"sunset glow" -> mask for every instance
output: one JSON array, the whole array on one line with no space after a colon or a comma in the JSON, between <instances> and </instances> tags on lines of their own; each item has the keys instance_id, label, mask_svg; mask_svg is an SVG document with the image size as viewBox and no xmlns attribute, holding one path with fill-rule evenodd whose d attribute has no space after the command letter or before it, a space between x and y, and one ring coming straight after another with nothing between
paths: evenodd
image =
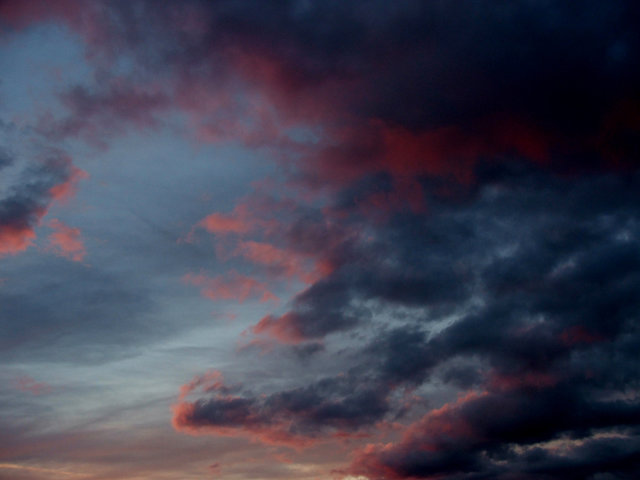
<instances>
[{"instance_id":1,"label":"sunset glow","mask_svg":"<svg viewBox=\"0 0 640 480\"><path fill-rule=\"evenodd\" d=\"M538 1L412 0L0 0L0 480L487 480L631 480L640 478L640 4L631 0Z\"/></svg>"}]
</instances>

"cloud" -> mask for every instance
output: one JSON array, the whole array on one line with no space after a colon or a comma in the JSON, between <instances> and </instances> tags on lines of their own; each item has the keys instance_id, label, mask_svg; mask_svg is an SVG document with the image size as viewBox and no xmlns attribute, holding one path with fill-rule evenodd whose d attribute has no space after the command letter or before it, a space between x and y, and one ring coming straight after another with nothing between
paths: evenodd
<instances>
[{"instance_id":1,"label":"cloud","mask_svg":"<svg viewBox=\"0 0 640 480\"><path fill-rule=\"evenodd\" d=\"M265 284L253 278L232 271L225 275L221 275L216 277L208 277L203 274L196 274L188 273L183 278L184 282L200 287L203 295L212 300L235 300L242 302L250 298L254 298L258 297L262 302L278 300L274 294L270 292Z\"/></svg>"},{"instance_id":2,"label":"cloud","mask_svg":"<svg viewBox=\"0 0 640 480\"><path fill-rule=\"evenodd\" d=\"M48 224L55 231L49 235L49 245L59 254L77 262L81 262L86 254L86 250L81 237L81 233L79 229L70 227L61 222L57 219L52 219Z\"/></svg>"},{"instance_id":3,"label":"cloud","mask_svg":"<svg viewBox=\"0 0 640 480\"><path fill-rule=\"evenodd\" d=\"M52 141L81 139L89 142L163 125L170 115L195 142L238 145L275 160L276 170L265 194L246 197L232 210L199 212L185 243L196 243L202 235L213 234L218 260L243 262L250 274L189 273L182 278L212 300L272 299L274 289L253 274L271 274L268 280L296 277L306 282L281 312L260 314L246 330L255 343L272 342L268 363L280 383L252 382L253 363L237 367L238 384L224 384L218 374L192 381L183 388L174 410L174 426L180 431L242 437L277 445L312 446L343 436L370 439L355 452L350 472L378 479L423 478L606 478L606 474L631 477L638 472L638 317L640 292L638 139L638 5L629 1L567 3L518 1L481 6L476 2L298 2L185 2L176 8L151 2L92 3L73 12L66 1L51 7L34 0L2 7L0 14L14 29L55 18L81 34L96 74L93 83L71 86L60 93L62 116L44 117L37 131ZM124 309L139 315L147 309L144 292L116 287L121 279L84 272L77 299L69 285L60 298L74 300L65 312L32 291L2 292L9 316L20 314L27 326L42 326L40 316L72 330L68 315L95 321L97 336ZM41 180L43 173L31 173L0 202L0 238L6 255L27 249L51 201L68 191L77 175L67 163L60 178ZM29 344L28 328L12 323L8 339ZM400 426L392 433L378 427L386 422Z\"/></svg>"},{"instance_id":4,"label":"cloud","mask_svg":"<svg viewBox=\"0 0 640 480\"><path fill-rule=\"evenodd\" d=\"M201 142L240 141L249 146L274 148L287 178L278 180L307 194L290 194L296 205L264 213L264 205L209 214L197 227L231 243L237 256L268 269L295 272L297 256L329 267L291 300L285 312L263 316L248 331L258 339L279 341L283 351L321 343L329 347L314 352L319 363L328 358L332 342L347 344L355 353L342 356L346 381L336 375L261 394L247 389L201 392L195 401L182 400L175 409L174 424L184 431L255 437L266 442L300 444L342 432L370 434L377 421L405 421L402 439L373 445L354 460L354 468L382 478L439 477L559 474L535 458L535 443L558 464L563 463L546 443L568 438L591 445L619 430L633 440L637 400L619 403L602 399L636 388L631 352L636 345L637 277L637 126L633 115L622 114L620 105L637 97L637 40L632 19L636 8L628 2L586 2L580 9L555 2L519 2L482 9L472 2L424 4L406 1L396 5L320 2L306 6L292 1L249 9L245 3L202 5L202 17L215 36L196 28L186 40L170 29L177 55L129 20L134 32L148 40L134 55L156 65L182 89L169 103L186 112ZM184 278L213 299L246 299L266 294L266 286L245 279L189 274ZM443 383L445 397L460 389L460 400L404 403L406 392L428 397ZM347 385L372 401L362 417L350 407L364 398L346 394ZM282 142L288 128L308 129L309 137ZM596 473L575 443L569 457ZM247 105L234 103L238 87L247 93ZM157 9L158 25L166 26L166 10ZM259 225L267 218L281 229ZM626 456L621 450L602 463ZM206 85L216 93L200 95Z\"/></svg>"},{"instance_id":5,"label":"cloud","mask_svg":"<svg viewBox=\"0 0 640 480\"><path fill-rule=\"evenodd\" d=\"M296 344L305 341L322 339L328 334L353 328L368 317L368 309L348 304L350 298L346 289L347 285L336 282L320 282L316 283L295 299L296 309L278 317L266 316L250 329L252 333L258 335L265 335L283 342Z\"/></svg>"},{"instance_id":6,"label":"cloud","mask_svg":"<svg viewBox=\"0 0 640 480\"><path fill-rule=\"evenodd\" d=\"M613 468L632 471L638 467L617 459L622 453L614 450L600 457L601 464L581 456L580 442L570 447L566 459L561 461L550 446L543 448L553 460L547 466L527 454L534 444L568 438L596 444L599 435L623 434L632 444L640 416L637 394L625 400L616 399L627 389L635 390L636 376L629 371L634 362L628 348L639 341L634 328L637 292L638 256L628 237L619 233L635 215L629 189L620 189L612 205L614 179L598 180L598 188L588 180L574 184L562 201L547 186L500 194L501 201L511 199L498 210L528 216L517 221L527 228L522 237L511 239L512 248L501 247L485 265L476 264L483 296L482 305L468 310L461 318L430 337L403 328L378 337L369 348L376 358L382 357L378 367L390 380L423 382L436 376L446 362L466 357L476 365L475 376L467 393L454 402L430 411L420 420L408 426L401 441L391 445L369 446L356 457L353 470L377 478L426 478L437 475L447 478L466 476L535 475L544 470L552 478L561 478L568 473L560 465L571 457L577 470L593 474ZM531 218L540 202L510 203L521 195L545 195L557 208L536 220ZM599 224L599 211L607 211L614 223ZM616 360L606 358L612 350L621 352ZM449 372L446 381L454 381L459 374ZM494 230L490 237L497 240L502 236ZM600 191L596 200L587 192Z\"/></svg>"},{"instance_id":7,"label":"cloud","mask_svg":"<svg viewBox=\"0 0 640 480\"><path fill-rule=\"evenodd\" d=\"M290 278L298 278L307 283L311 283L317 276L321 267L309 265L309 261L297 252L279 248L269 243L252 241L241 241L233 253L242 257L253 263L267 267L270 272L277 276L281 275Z\"/></svg>"},{"instance_id":8,"label":"cloud","mask_svg":"<svg viewBox=\"0 0 640 480\"><path fill-rule=\"evenodd\" d=\"M35 162L23 171L19 182L15 183L10 186L6 195L0 199L0 256L20 253L31 246L36 237L35 228L47 213L52 201L64 201L72 195L78 181L87 177L84 172L73 165L70 158L61 154L53 154L40 162Z\"/></svg>"},{"instance_id":9,"label":"cloud","mask_svg":"<svg viewBox=\"0 0 640 480\"><path fill-rule=\"evenodd\" d=\"M31 24L54 19L61 19L76 27L80 28L84 16L85 20L87 10L83 8L79 9L72 1L63 1L52 4L43 0L28 0L23 2L4 2L0 10L0 17L6 22L15 28L27 27Z\"/></svg>"},{"instance_id":10,"label":"cloud","mask_svg":"<svg viewBox=\"0 0 640 480\"><path fill-rule=\"evenodd\" d=\"M53 199L61 202L65 202L75 195L77 188L77 184L82 180L89 178L88 173L81 169L73 165L69 165L69 172L68 177L64 182L55 185L50 189L50 193Z\"/></svg>"},{"instance_id":11,"label":"cloud","mask_svg":"<svg viewBox=\"0 0 640 480\"><path fill-rule=\"evenodd\" d=\"M212 385L208 384L204 391L211 395L206 399L200 399L193 402L186 401L186 394L193 392L202 382L200 376L182 388L179 402L173 408L174 413L173 424L176 429L192 434L205 433L227 436L240 436L268 444L286 445L298 448L307 447L319 441L335 438L348 438L358 427L380 419L388 408L386 394L358 384L355 378L348 377L323 379L303 388L296 388L267 395L253 395L249 392L242 392L240 386L228 387L219 381L221 377L216 375L216 382Z\"/></svg>"},{"instance_id":12,"label":"cloud","mask_svg":"<svg viewBox=\"0 0 640 480\"><path fill-rule=\"evenodd\" d=\"M201 226L208 231L212 233L244 233L250 230L250 225L245 221L238 218L235 218L218 213L212 213L203 219L199 224Z\"/></svg>"},{"instance_id":13,"label":"cloud","mask_svg":"<svg viewBox=\"0 0 640 480\"><path fill-rule=\"evenodd\" d=\"M64 118L54 118L49 112L43 115L36 126L36 130L51 141L58 141L68 138L86 138L90 143L104 147L108 137L124 133L129 125L139 129L151 128L157 125L156 115L166 111L169 105L167 94L156 87L145 85L144 89L136 84L128 85L126 79L116 78L108 80L109 87L104 90L93 91L84 86L78 85L60 95L61 101L68 111Z\"/></svg>"},{"instance_id":14,"label":"cloud","mask_svg":"<svg viewBox=\"0 0 640 480\"><path fill-rule=\"evenodd\" d=\"M409 0L372 8L364 2L312 4L303 7L296 1L252 8L243 1L234 5L187 2L171 9L140 0L135 9L118 2L106 6L98 2L75 9L69 1L50 6L45 2L31 0L3 6L3 18L15 27L52 19L61 20L86 38L89 57L103 68L105 57L134 59L135 73L128 79L111 78L94 91L78 85L61 95L69 110L67 133L74 135L83 129L109 133L121 130L119 122L144 127L154 123L155 114L171 107L188 114L192 129L202 141L238 140L252 146L278 146L284 155L285 144L304 154L305 162L292 162L309 184L341 183L381 169L395 175L438 174L470 182L479 156L521 156L535 162L545 161L561 171L611 168L613 156L618 167L632 167L638 131L634 116L622 106L636 102L634 58L638 43L632 21L636 7L628 2L585 2L579 9L553 2L538 5L523 1L481 9L471 1L458 8L447 2L423 5ZM298 141L286 131L293 127L311 128L318 142ZM156 84L150 85L150 72L155 72Z\"/></svg>"},{"instance_id":15,"label":"cloud","mask_svg":"<svg viewBox=\"0 0 640 480\"><path fill-rule=\"evenodd\" d=\"M198 400L185 402L175 417L178 427L193 432L238 435L270 442L301 445L290 434L320 442L342 432L352 435L372 435L380 422L405 421L401 440L370 445L356 453L350 472L377 478L426 478L435 475L453 479L463 475L528 475L547 467L550 477L562 475L534 459L533 446L572 438L569 457L591 469L579 446L616 433L634 438L640 411L637 394L626 397L624 392L636 391L634 348L639 340L634 326L638 310L640 258L637 247L637 179L615 175L560 178L539 167L494 178L466 201L433 198L429 215L407 212L393 214L363 235L334 247L345 252L337 269L296 296L288 313L264 317L250 331L259 338L270 338L292 348L321 341L330 346L341 340L331 335L340 332L349 347L338 355L343 374L261 395L241 389L230 396L200 394ZM439 387L445 392L459 392L459 399L430 406L428 393ZM330 354L324 349L313 351L310 362L324 362ZM602 465L611 465L622 452L602 456ZM417 420L410 420L426 406L427 413ZM553 459L561 463L548 445L543 447ZM286 427L277 420L281 414L290 421ZM292 407L308 397L299 411ZM335 412L325 418L318 412Z\"/></svg>"},{"instance_id":16,"label":"cloud","mask_svg":"<svg viewBox=\"0 0 640 480\"><path fill-rule=\"evenodd\" d=\"M567 475L579 478L599 472L632 471L638 467L637 461L631 460L631 453L637 446L600 452L596 461L584 456L584 445L605 444L605 440L592 433L580 433L581 442L572 441L570 437L566 439L566 450L559 454L552 444L539 443L550 439L558 430L583 432L587 429L624 426L637 422L638 408L612 403L596 403L585 405L581 399L563 389L550 388L526 393L470 393L453 404L448 404L431 412L407 429L401 441L396 444L365 449L356 460L356 470L376 478L429 478L435 475L444 475L448 478L459 478L455 475L491 475L501 479L503 475L519 473L525 477L531 474L545 474L555 479ZM613 439L635 443L635 434L613 434ZM516 444L526 446L518 451L512 448ZM570 464L575 470L570 474Z\"/></svg>"}]
</instances>

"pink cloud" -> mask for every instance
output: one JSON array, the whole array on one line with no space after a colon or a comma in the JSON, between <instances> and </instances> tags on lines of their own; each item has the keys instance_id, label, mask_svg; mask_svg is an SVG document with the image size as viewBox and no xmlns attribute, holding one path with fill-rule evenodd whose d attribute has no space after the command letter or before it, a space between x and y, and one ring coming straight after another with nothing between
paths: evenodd
<instances>
[{"instance_id":1,"label":"pink cloud","mask_svg":"<svg viewBox=\"0 0 640 480\"><path fill-rule=\"evenodd\" d=\"M255 325L250 328L250 332L256 335L263 335L274 339L284 344L299 344L309 339L303 332L300 326L300 320L295 312L289 312L279 317L269 315L264 317Z\"/></svg>"},{"instance_id":2,"label":"pink cloud","mask_svg":"<svg viewBox=\"0 0 640 480\"><path fill-rule=\"evenodd\" d=\"M13 255L24 251L30 247L36 238L35 228L47 214L51 205L55 201L64 203L70 199L76 192L78 182L88 177L87 173L73 165L69 157L63 156L46 162L45 168L52 170L61 180L44 190L33 193L19 200L24 204L18 216L9 216L4 219L0 219L0 256Z\"/></svg>"},{"instance_id":3,"label":"pink cloud","mask_svg":"<svg viewBox=\"0 0 640 480\"><path fill-rule=\"evenodd\" d=\"M254 232L261 232L268 234L278 230L279 221L274 218L276 214L286 212L288 206L280 202L276 202L263 198L258 198L257 196L245 199L241 202L229 213L223 213L215 212L202 219L195 227L203 229L211 233L222 235L234 234L238 235L242 235ZM193 237L193 229L189 235L189 237Z\"/></svg>"},{"instance_id":4,"label":"pink cloud","mask_svg":"<svg viewBox=\"0 0 640 480\"><path fill-rule=\"evenodd\" d=\"M50 193L53 199L63 203L76 194L77 185L80 180L88 178L89 176L85 171L71 165L71 174L65 182L54 186L50 189Z\"/></svg>"},{"instance_id":5,"label":"pink cloud","mask_svg":"<svg viewBox=\"0 0 640 480\"><path fill-rule=\"evenodd\" d=\"M86 249L81 237L81 233L79 229L68 226L56 219L52 219L48 225L56 231L49 235L49 244L55 253L77 262L81 262L86 254Z\"/></svg>"},{"instance_id":6,"label":"pink cloud","mask_svg":"<svg viewBox=\"0 0 640 480\"><path fill-rule=\"evenodd\" d=\"M30 246L31 246L36 237L33 227L29 225L0 225L0 257L6 255L18 253L25 250ZM44 214L44 212L37 212L36 217L41 218Z\"/></svg>"},{"instance_id":7,"label":"pink cloud","mask_svg":"<svg viewBox=\"0 0 640 480\"><path fill-rule=\"evenodd\" d=\"M456 448L465 449L468 445L482 440L472 424L465 419L461 412L465 406L481 400L487 396L488 392L479 392L471 391L459 397L456 401L448 403L437 409L432 410L417 421L408 426L398 442L380 445L370 444L355 453L352 471L359 474L364 474L374 478L389 479L399 479L407 477L388 463L388 459L401 458L415 452L436 453Z\"/></svg>"},{"instance_id":8,"label":"pink cloud","mask_svg":"<svg viewBox=\"0 0 640 480\"><path fill-rule=\"evenodd\" d=\"M283 445L298 449L305 448L315 444L318 440L300 435L296 435L287 431L288 423L283 420L278 422L253 424L251 415L238 423L230 426L202 425L197 421L198 407L196 403L184 402L173 406L173 426L178 431L192 435L214 435L218 436L247 438L252 441L270 445ZM230 404L241 398L230 396L219 401Z\"/></svg>"},{"instance_id":9,"label":"pink cloud","mask_svg":"<svg viewBox=\"0 0 640 480\"><path fill-rule=\"evenodd\" d=\"M217 371L211 371L201 376L197 376L190 382L181 387L178 402L172 406L173 414L172 424L177 431L193 435L200 435L205 434L232 437L242 437L269 445L285 445L295 448L303 448L314 444L316 440L307 436L294 434L288 431L289 421L281 416L277 417L266 418L257 405L246 398L232 394L232 388L224 384L222 374ZM186 400L187 396L193 393L206 393L210 395L209 401L221 412L210 419L204 417L199 411L204 407L201 401L190 402Z\"/></svg>"},{"instance_id":10,"label":"pink cloud","mask_svg":"<svg viewBox=\"0 0 640 480\"><path fill-rule=\"evenodd\" d=\"M351 125L325 129L323 141L305 152L306 162L301 166L308 182L314 186L340 188L368 174L386 172L392 175L396 181L404 181L422 175L436 176L454 180L462 184L475 182L474 167L483 156L494 156L498 154L516 154L541 164L547 162L550 141L543 132L513 118L492 117L485 119L478 131L469 132L458 126L453 125L415 131L375 119L358 125Z\"/></svg>"},{"instance_id":11,"label":"pink cloud","mask_svg":"<svg viewBox=\"0 0 640 480\"><path fill-rule=\"evenodd\" d=\"M269 291L268 287L263 283L254 279L232 271L227 274L214 277L209 277L205 275L188 273L182 278L186 283L200 287L202 295L212 300L235 300L242 302L250 298L259 298L261 302L272 301L277 301L277 297Z\"/></svg>"},{"instance_id":12,"label":"pink cloud","mask_svg":"<svg viewBox=\"0 0 640 480\"><path fill-rule=\"evenodd\" d=\"M15 27L25 27L32 23L49 20L53 18L62 18L71 23L79 23L82 15L81 11L78 7L78 3L71 0L61 0L53 2L45 0L23 0L3 2L0 5L0 17L5 21Z\"/></svg>"},{"instance_id":13,"label":"pink cloud","mask_svg":"<svg viewBox=\"0 0 640 480\"><path fill-rule=\"evenodd\" d=\"M211 435L246 438L251 441L271 445L283 445L296 449L301 449L332 440L345 441L355 440L370 437L368 433L355 430L350 427L348 420L339 415L331 421L323 419L326 412L342 408L342 400L338 398L327 398L312 391L305 392L301 389L295 389L270 395L254 395L248 392L242 392L241 385L229 386L224 383L222 376L219 372L213 371L201 376L197 376L189 383L181 387L177 403L173 405L173 426L178 431L193 435ZM187 398L191 395L199 396L198 400L192 401Z\"/></svg>"},{"instance_id":14,"label":"pink cloud","mask_svg":"<svg viewBox=\"0 0 640 480\"><path fill-rule=\"evenodd\" d=\"M42 0L21 0L17 1L8 1L0 3L0 20L15 28L26 28L36 23L55 21L60 21L71 29L84 37L88 44L96 46L105 46L109 45L108 21L98 2L79 2L72 0L58 0L54 1Z\"/></svg>"},{"instance_id":15,"label":"pink cloud","mask_svg":"<svg viewBox=\"0 0 640 480\"><path fill-rule=\"evenodd\" d=\"M251 226L246 219L240 218L233 215L226 215L218 213L213 213L204 218L198 225L211 233L225 234L230 233L247 233L251 228Z\"/></svg>"},{"instance_id":16,"label":"pink cloud","mask_svg":"<svg viewBox=\"0 0 640 480\"><path fill-rule=\"evenodd\" d=\"M211 370L201 375L197 375L189 382L181 386L178 400L181 402L185 400L187 396L198 389L204 392L209 392L225 389L223 376L221 372L217 370Z\"/></svg>"},{"instance_id":17,"label":"pink cloud","mask_svg":"<svg viewBox=\"0 0 640 480\"><path fill-rule=\"evenodd\" d=\"M279 248L272 244L263 242L251 241L240 241L233 253L246 259L255 264L264 266L268 268L272 274L278 276L282 275L288 278L297 278L306 283L312 283L322 277L327 273L327 268L325 264L322 260L313 260L311 255L307 255L291 250Z\"/></svg>"}]
</instances>

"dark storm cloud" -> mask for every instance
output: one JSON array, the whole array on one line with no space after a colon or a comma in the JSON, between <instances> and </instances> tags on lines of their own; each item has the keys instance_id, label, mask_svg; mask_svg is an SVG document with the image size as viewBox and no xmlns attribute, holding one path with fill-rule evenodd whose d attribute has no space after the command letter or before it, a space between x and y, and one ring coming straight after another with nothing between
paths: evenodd
<instances>
[{"instance_id":1,"label":"dark storm cloud","mask_svg":"<svg viewBox=\"0 0 640 480\"><path fill-rule=\"evenodd\" d=\"M320 340L332 333L348 331L367 324L376 309L385 305L450 310L457 302L464 301L469 293L469 274L459 265L465 246L462 242L473 242L472 233L461 221L454 225L443 216L440 220L448 227L415 220L420 217L399 215L391 220L391 224L371 235L363 234L365 226L361 215L351 220L342 220L343 230L340 235L327 230L323 222L311 220L309 216L302 220L293 222L293 227L284 233L285 241L298 251L315 250L315 255L333 270L326 278L320 279L293 299L291 311L279 316L267 316L252 328L253 333L274 337L286 343L299 343L308 340ZM376 302L373 308L367 301Z\"/></svg>"},{"instance_id":2,"label":"dark storm cloud","mask_svg":"<svg viewBox=\"0 0 640 480\"><path fill-rule=\"evenodd\" d=\"M389 257L395 252L380 249L373 258L366 255L355 260L356 265L348 263L328 278L317 282L294 299L293 309L280 317L267 316L251 329L255 334L265 334L276 338L286 343L297 343L308 340L322 339L328 334L352 329L365 322L372 316L371 309L364 306L364 302L370 300L398 305L415 306L436 306L449 305L454 301L464 299L464 286L459 275L450 268L443 266L439 267L435 261L431 270L423 270L424 265L397 263L390 265L397 259ZM367 268L359 262L368 262Z\"/></svg>"},{"instance_id":3,"label":"dark storm cloud","mask_svg":"<svg viewBox=\"0 0 640 480\"><path fill-rule=\"evenodd\" d=\"M638 236L637 113L625 106L637 104L638 64L637 6L631 2L585 2L578 7L560 2L520 2L482 5L476 2L316 3L280 2L257 6L241 2L200 4L207 28L194 35L173 52L147 44L136 53L147 58L164 58L186 86L236 76L264 94L288 124L322 125L320 138L294 166L294 178L343 194L324 215L353 234L332 236L307 218L283 235L300 251L315 251L332 266L330 272L295 298L288 313L264 317L251 331L291 344L324 341L335 333L373 331L374 338L362 341L345 378L260 395L216 396L179 404L174 421L179 428L258 436L265 441L291 441L296 435L313 438L341 430L370 432L371 424L401 414L396 398L374 392L400 393L436 380L473 388L466 395L409 426L400 442L357 457L354 468L376 478L505 476L542 474L559 479L571 464L579 478L606 471L633 472L629 451L613 447L591 463L585 446L608 441L594 434L612 435L638 425L638 400L631 393L639 386L633 349L638 344L639 278ZM545 445L537 457L533 444L566 438L577 441L561 459ZM357 391L370 396L373 407L353 411ZM413 308L401 319L389 310ZM356 393L345 395L345 381Z\"/></svg>"},{"instance_id":4,"label":"dark storm cloud","mask_svg":"<svg viewBox=\"0 0 640 480\"><path fill-rule=\"evenodd\" d=\"M638 116L623 105L637 101L639 40L636 27L639 11L635 2L583 2L578 6L557 2L501 2L489 6L475 2L407 2L369 4L365 2L280 2L257 6L240 2L209 5L211 34L207 41L212 51L222 51L230 44L245 56L260 56L273 67L274 74L261 80L283 108L294 111L293 102L309 105L309 97L316 96L336 109L361 118L378 118L388 125L398 125L412 132L424 132L452 125L459 129L463 142L480 142L478 135L495 138L494 150L510 150L509 144L529 153L549 147L557 154L552 160L560 168L582 169L590 164L605 166L601 156L615 156L618 163L635 165L638 140ZM357 139L346 138L346 145L358 146ZM190 61L198 62L201 54L197 49ZM521 122L525 129L512 128ZM496 125L487 130L488 122Z\"/></svg>"},{"instance_id":5,"label":"dark storm cloud","mask_svg":"<svg viewBox=\"0 0 640 480\"><path fill-rule=\"evenodd\" d=\"M394 386L405 383L420 384L424 381L431 368L436 366L443 359L434 357L438 352L429 346L425 332L415 327L405 327L394 329L379 335L366 349L364 353L369 356L383 384Z\"/></svg>"},{"instance_id":6,"label":"dark storm cloud","mask_svg":"<svg viewBox=\"0 0 640 480\"><path fill-rule=\"evenodd\" d=\"M186 112L202 142L238 140L252 146L294 146L279 158L293 184L336 194L323 209L298 215L274 236L293 253L312 255L326 266L322 275L292 301L287 313L263 317L249 332L288 344L293 351L312 350L306 361L324 361L332 350L320 347L339 337L349 345L337 359L347 364L342 373L267 392L213 388L175 406L174 426L184 431L253 436L267 443L305 444L333 436L371 433L380 421L404 419L409 423L398 441L368 447L354 457L353 471L375 478L595 478L599 475L637 476L639 404L640 220L639 150L640 48L638 3L633 1L521 2L303 2L189 2L176 9L153 2L118 2L93 12L102 28L86 31L68 11L54 11L87 38L95 62L106 72L110 57L125 51L135 70L121 90L108 81L95 92L76 86L62 95L71 117L59 136L81 132L86 126L75 117L83 114L100 129L114 127L118 120L146 127L167 104ZM426 396L439 385L468 388L457 399L427 412L418 420L404 400L407 391ZM212 213L199 226L215 234L252 234L261 229L256 212L244 212L246 219ZM34 222L35 207L16 193L3 216ZM281 142L289 127L312 127L314 140ZM156 74L166 94L156 96L143 87ZM25 189L24 198L41 198L31 190Z\"/></svg>"},{"instance_id":7,"label":"dark storm cloud","mask_svg":"<svg viewBox=\"0 0 640 480\"><path fill-rule=\"evenodd\" d=\"M618 437L595 439L586 441L569 455L560 455L538 450L534 450L526 455L522 456L521 462L525 464L523 470L531 475L550 475L570 479L597 478L633 478L640 468L640 463L636 454L640 448L637 432L629 437ZM594 472L600 472L601 476L594 475Z\"/></svg>"},{"instance_id":8,"label":"dark storm cloud","mask_svg":"<svg viewBox=\"0 0 640 480\"><path fill-rule=\"evenodd\" d=\"M446 474L450 478L536 474L563 479L571 464L575 469L574 478L589 478L596 473L618 471L631 476L639 470L630 453L612 448L591 461L580 446L598 443L597 432L613 435L636 427L640 421L637 391L640 382L634 350L640 342L638 327L640 270L638 242L637 175L627 178L612 176L573 180L546 178L545 183L531 182L531 176L525 177L528 187L512 183L503 190L487 190L473 205L446 212L450 215L472 218L476 237L486 235L496 243L477 242L470 257L483 303L470 307L460 319L427 340L423 332L407 327L380 335L368 349L383 361L375 367L400 381L419 381L434 373L442 380L473 387L469 396L431 413L409 428L402 443L359 457L356 470L378 478L426 477ZM580 439L580 443L571 446L566 457L544 450L549 462L531 455L499 458L500 451L561 438ZM462 358L474 359L475 371L451 369L445 362Z\"/></svg>"},{"instance_id":9,"label":"dark storm cloud","mask_svg":"<svg viewBox=\"0 0 640 480\"><path fill-rule=\"evenodd\" d=\"M638 176L592 175L581 178L560 178L538 169L527 169L520 174L489 182L470 201L444 201L428 215L397 214L377 226L373 241L353 244L340 267L299 296L293 314L261 321L255 333L268 333L287 344L316 340L337 331L374 332L373 337L343 356L350 369L342 376L322 382L266 395L241 398L251 405L243 413L222 399L213 403L206 399L184 404L178 425L185 429L232 428L234 434L256 434L265 441L270 419L285 414L290 422L280 433L304 432L303 438L324 438L340 428L351 434L370 431L375 423L402 417L408 407L399 401L405 391L437 381L470 389L466 396L410 425L403 441L358 457L353 470L377 478L425 477L438 474L462 479L485 475L534 474L543 470L552 478L561 478L567 461L587 477L619 461L620 472L634 471L629 452L612 449L593 462L582 454L584 445L600 441L598 435L622 435L640 422L637 364L640 269ZM548 462L530 452L534 444L566 438L575 442L562 458L544 446ZM396 284L395 269L432 279L429 287L412 289L411 275ZM415 308L409 314L383 320L391 306ZM341 309L351 305L368 305L364 313L347 316ZM345 386L370 396L371 405L355 394L345 396ZM217 420L227 418L227 407L235 420L225 427ZM389 283L412 294L389 293ZM362 410L352 410L351 401L363 403ZM312 353L322 363L325 350ZM518 447L529 453L507 454ZM269 411L264 419L257 413Z\"/></svg>"},{"instance_id":10,"label":"dark storm cloud","mask_svg":"<svg viewBox=\"0 0 640 480\"><path fill-rule=\"evenodd\" d=\"M297 165L309 182L317 179L340 183L345 172L365 174L381 171L413 174L436 169L445 174L468 175L480 156L518 154L564 172L637 165L639 123L637 114L640 40L635 27L640 13L634 1L583 2L578 6L554 1L481 4L477 2L321 2L283 1L256 4L252 2L183 2L179 6L142 2L110 2L107 9L92 3L75 12L69 8L18 8L4 13L10 21L45 15L62 18L88 38L91 58L100 64L102 92L88 92L78 85L61 96L70 108L70 118L55 127L58 134L89 128L78 120L87 109L100 130L117 125L116 117L139 126L153 123L153 113L170 103L191 113L208 139L239 139L256 145L280 134L277 124L321 125L324 137L306 163ZM260 92L275 108L274 116L266 120L234 98L240 85ZM132 56L135 74L125 82L109 74L111 63L103 64L105 51L109 59ZM256 131L246 136L247 123L234 117L250 114ZM408 141L418 152L417 158L406 159Z\"/></svg>"},{"instance_id":11,"label":"dark storm cloud","mask_svg":"<svg viewBox=\"0 0 640 480\"><path fill-rule=\"evenodd\" d=\"M189 432L210 431L225 435L253 436L266 443L302 446L308 445L327 436L346 437L363 427L381 420L390 408L387 393L376 384L351 374L335 377L327 377L304 387L289 389L265 395L258 395L247 392L229 392L224 385L206 389L217 391L210 398L180 403L174 407L174 425L180 430Z\"/></svg>"},{"instance_id":12,"label":"dark storm cloud","mask_svg":"<svg viewBox=\"0 0 640 480\"><path fill-rule=\"evenodd\" d=\"M632 81L638 73L633 61L637 53L638 39L635 27L638 11L634 2L584 2L579 6L552 1L536 2L523 1L486 5L471 1L455 2L321 2L281 1L258 6L253 2L217 2L202 4L207 33L202 37L219 49L228 46L261 53L278 61L284 85L293 94L337 79L366 82L373 91L367 90L356 100L366 100L370 114L402 124L439 126L516 107L520 112L573 128L566 120L589 122L607 106L607 102L635 88ZM200 60L203 52L196 49L190 61ZM148 9L150 16L157 18L159 12ZM563 114L554 120L550 112ZM377 84L368 83L376 74ZM130 22L137 17L124 15ZM612 91L614 85L623 91Z\"/></svg>"},{"instance_id":13,"label":"dark storm cloud","mask_svg":"<svg viewBox=\"0 0 640 480\"><path fill-rule=\"evenodd\" d=\"M620 402L587 402L575 392L559 388L550 388L545 390L506 394L494 392L468 399L451 408L428 414L396 445L378 452L376 457L365 455L358 461L373 478L428 478L433 475L443 475L447 478L515 478L519 475L547 475L543 478L592 478L597 472L626 473L630 479L640 466L637 460L637 435L627 427L638 424L638 405L630 406ZM564 451L547 445L529 446L562 430L566 435L558 441L567 443ZM600 437L588 435L602 428L623 426ZM603 448L594 456L596 445ZM519 452L513 446L527 447Z\"/></svg>"}]
</instances>

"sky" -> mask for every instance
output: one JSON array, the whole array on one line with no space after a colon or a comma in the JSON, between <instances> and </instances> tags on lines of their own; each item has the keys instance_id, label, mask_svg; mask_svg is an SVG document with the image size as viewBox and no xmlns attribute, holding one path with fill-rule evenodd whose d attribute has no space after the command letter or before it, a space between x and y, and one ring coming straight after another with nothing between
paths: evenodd
<instances>
[{"instance_id":1,"label":"sky","mask_svg":"<svg viewBox=\"0 0 640 480\"><path fill-rule=\"evenodd\" d=\"M0 0L0 480L288 480L556 480L612 480L640 478L640 5L637 1L310 0L236 1L69 0Z\"/></svg>"}]
</instances>

